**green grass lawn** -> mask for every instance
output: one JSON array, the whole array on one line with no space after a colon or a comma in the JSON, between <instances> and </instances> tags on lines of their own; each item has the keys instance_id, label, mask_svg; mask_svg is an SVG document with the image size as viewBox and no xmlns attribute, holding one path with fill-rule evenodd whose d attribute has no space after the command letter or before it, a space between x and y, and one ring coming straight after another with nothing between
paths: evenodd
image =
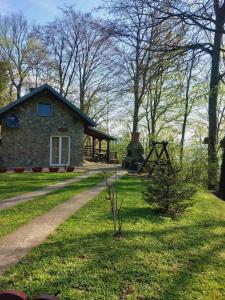
<instances>
[{"instance_id":1,"label":"green grass lawn","mask_svg":"<svg viewBox=\"0 0 225 300\"><path fill-rule=\"evenodd\" d=\"M79 173L24 173L20 174L16 173L5 173L0 175L0 201L14 196L28 192L34 191L55 183L58 182L73 178L79 175Z\"/></svg>"},{"instance_id":2,"label":"green grass lawn","mask_svg":"<svg viewBox=\"0 0 225 300\"><path fill-rule=\"evenodd\" d=\"M124 201L123 215L124 237L120 239L112 239L112 225L109 205L106 201L104 193L89 203L61 226L44 244L30 252L19 264L12 268L0 278L0 289L22 289L31 296L44 292L57 295L62 299L134 299L191 300L195 299L214 300L225 299L225 203L203 190L199 191L193 208L188 209L184 215L174 220L168 217L156 216L141 197L142 183L140 179L132 177L127 177L119 181L119 195Z\"/></svg>"},{"instance_id":3,"label":"green grass lawn","mask_svg":"<svg viewBox=\"0 0 225 300\"><path fill-rule=\"evenodd\" d=\"M0 211L0 238L11 232L18 227L30 221L35 217L39 216L52 208L57 205L71 198L79 193L88 189L94 186L100 182L104 180L102 172L91 176L78 182L69 185L55 192L53 192L45 196L37 197L30 201L22 203L18 205L8 209ZM106 174L110 175L111 173Z\"/></svg>"}]
</instances>

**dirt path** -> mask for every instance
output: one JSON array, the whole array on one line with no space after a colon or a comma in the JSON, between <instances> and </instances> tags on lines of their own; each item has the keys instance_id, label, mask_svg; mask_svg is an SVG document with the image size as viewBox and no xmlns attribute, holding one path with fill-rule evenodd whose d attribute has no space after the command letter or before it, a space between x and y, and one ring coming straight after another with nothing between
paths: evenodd
<instances>
[{"instance_id":1,"label":"dirt path","mask_svg":"<svg viewBox=\"0 0 225 300\"><path fill-rule=\"evenodd\" d=\"M0 202L0 211L14 206L18 204L32 200L34 199L32 198L43 196L52 192L54 192L65 187L66 186L70 184L75 183L87 178L91 175L94 174L99 173L99 171L90 171L78 177L72 179L68 179L62 182L59 182L46 187L36 191L30 192L9 198Z\"/></svg>"},{"instance_id":2,"label":"dirt path","mask_svg":"<svg viewBox=\"0 0 225 300\"><path fill-rule=\"evenodd\" d=\"M106 188L106 184L104 181L94 187L75 196L71 199L57 206L45 214L41 216L36 218L29 223L22 226L16 230L12 233L0 240L0 274L4 273L6 269L15 264L19 262L26 254L29 250L43 243L46 238L55 231L57 227L74 214L78 210L88 202L102 192ZM111 176L108 180L111 185L118 178L128 173L124 171L118 171L117 175Z\"/></svg>"}]
</instances>

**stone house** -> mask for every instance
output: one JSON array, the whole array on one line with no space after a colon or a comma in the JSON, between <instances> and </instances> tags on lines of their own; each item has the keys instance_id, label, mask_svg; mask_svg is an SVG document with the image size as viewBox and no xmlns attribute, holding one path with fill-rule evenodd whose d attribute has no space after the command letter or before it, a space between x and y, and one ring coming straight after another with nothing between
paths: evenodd
<instances>
[{"instance_id":1,"label":"stone house","mask_svg":"<svg viewBox=\"0 0 225 300\"><path fill-rule=\"evenodd\" d=\"M92 152L94 155L95 149L95 143L98 138L99 146L103 140L107 141L107 156L108 160L110 150L109 145L110 141L116 139L94 128L97 124L79 109L53 89L53 88L46 84L38 88L34 89L30 93L19 99L0 109L1 138L0 143L0 166L9 168L20 167L24 167L28 168L35 167L63 166L70 165L79 166L83 164L84 150L84 138L85 134L91 136L92 140Z\"/></svg>"}]
</instances>

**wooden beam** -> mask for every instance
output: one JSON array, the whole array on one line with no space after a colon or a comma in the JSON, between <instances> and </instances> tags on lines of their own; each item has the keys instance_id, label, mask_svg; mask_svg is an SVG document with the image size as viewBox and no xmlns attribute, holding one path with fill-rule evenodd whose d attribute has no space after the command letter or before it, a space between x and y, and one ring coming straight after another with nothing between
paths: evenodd
<instances>
[{"instance_id":1,"label":"wooden beam","mask_svg":"<svg viewBox=\"0 0 225 300\"><path fill-rule=\"evenodd\" d=\"M107 161L109 164L110 156L110 142L111 141L107 140Z\"/></svg>"}]
</instances>

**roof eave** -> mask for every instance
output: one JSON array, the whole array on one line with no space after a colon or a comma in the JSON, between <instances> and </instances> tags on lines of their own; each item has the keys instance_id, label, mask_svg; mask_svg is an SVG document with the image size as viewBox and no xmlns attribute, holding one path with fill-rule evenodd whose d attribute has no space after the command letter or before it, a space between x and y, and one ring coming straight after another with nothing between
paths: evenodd
<instances>
[{"instance_id":1,"label":"roof eave","mask_svg":"<svg viewBox=\"0 0 225 300\"><path fill-rule=\"evenodd\" d=\"M84 113L78 108L66 99L56 91L50 86L47 84L45 84L40 87L39 87L32 91L28 94L10 103L1 109L0 110L0 119L2 115L14 107L15 107L33 96L37 94L45 89L49 90L52 93L63 102L68 106L84 120L88 124L91 126L95 127L97 126L96 122L95 122Z\"/></svg>"}]
</instances>

